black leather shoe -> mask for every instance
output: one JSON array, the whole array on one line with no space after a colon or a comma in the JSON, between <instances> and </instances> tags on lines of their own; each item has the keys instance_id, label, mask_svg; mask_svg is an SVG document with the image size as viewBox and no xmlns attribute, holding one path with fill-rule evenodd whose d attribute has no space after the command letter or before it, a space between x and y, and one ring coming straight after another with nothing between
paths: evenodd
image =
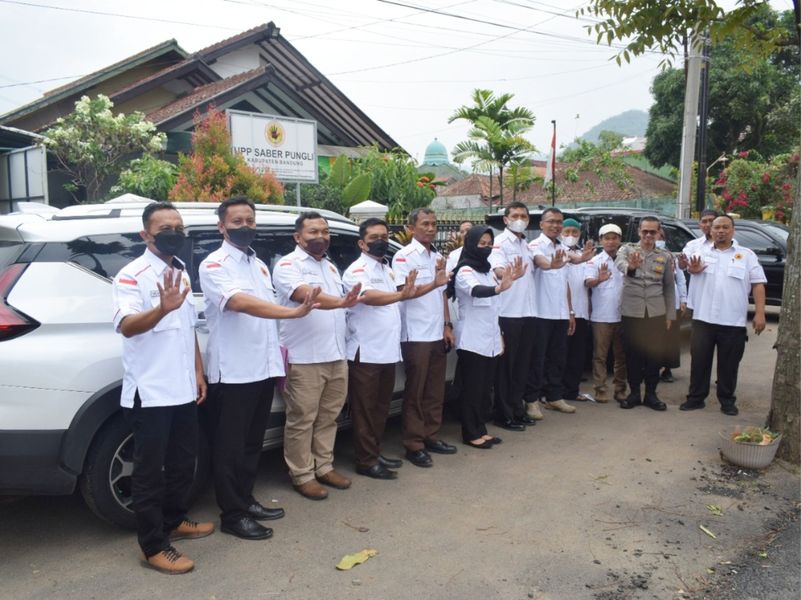
<instances>
[{"instance_id":1,"label":"black leather shoe","mask_svg":"<svg viewBox=\"0 0 801 600\"><path fill-rule=\"evenodd\" d=\"M457 448L454 446L447 443L442 440L434 440L432 441L426 441L425 446L428 451L440 454L453 454L457 453Z\"/></svg>"},{"instance_id":2,"label":"black leather shoe","mask_svg":"<svg viewBox=\"0 0 801 600\"><path fill-rule=\"evenodd\" d=\"M525 431L526 427L522 422L513 420L503 420L505 421L498 420L494 421L495 425L503 429L511 431Z\"/></svg>"},{"instance_id":3,"label":"black leather shoe","mask_svg":"<svg viewBox=\"0 0 801 600\"><path fill-rule=\"evenodd\" d=\"M665 403L658 398L655 393L646 393L645 397L643 401L643 405L654 410L659 411L665 411L667 407Z\"/></svg>"},{"instance_id":4,"label":"black leather shoe","mask_svg":"<svg viewBox=\"0 0 801 600\"><path fill-rule=\"evenodd\" d=\"M389 458L379 455L378 459L378 463L384 467L388 469L400 469L403 465L403 461L399 459L393 459Z\"/></svg>"},{"instance_id":5,"label":"black leather shoe","mask_svg":"<svg viewBox=\"0 0 801 600\"><path fill-rule=\"evenodd\" d=\"M487 440L481 443L474 443L468 440L463 442L464 444L470 447L478 449L492 449L493 443Z\"/></svg>"},{"instance_id":6,"label":"black leather shoe","mask_svg":"<svg viewBox=\"0 0 801 600\"><path fill-rule=\"evenodd\" d=\"M533 426L537 424L537 420L527 415L523 415L522 417L517 417L512 421L522 424L526 426Z\"/></svg>"},{"instance_id":7,"label":"black leather shoe","mask_svg":"<svg viewBox=\"0 0 801 600\"><path fill-rule=\"evenodd\" d=\"M430 455L424 450L419 450L415 451L407 450L405 455L406 459L416 466L426 468L433 467L433 462Z\"/></svg>"},{"instance_id":8,"label":"black leather shoe","mask_svg":"<svg viewBox=\"0 0 801 600\"><path fill-rule=\"evenodd\" d=\"M254 501L255 502L248 507L248 513L251 518L258 520L274 520L279 519L285 516L285 512L283 508L266 508L258 502Z\"/></svg>"},{"instance_id":9,"label":"black leather shoe","mask_svg":"<svg viewBox=\"0 0 801 600\"><path fill-rule=\"evenodd\" d=\"M486 441L490 443L492 444L495 445L501 444L503 442L502 438L498 437L493 437L490 439Z\"/></svg>"},{"instance_id":10,"label":"black leather shoe","mask_svg":"<svg viewBox=\"0 0 801 600\"><path fill-rule=\"evenodd\" d=\"M642 404L641 400L639 395L630 394L626 399L620 401L620 407L624 409L629 409L633 408Z\"/></svg>"},{"instance_id":11,"label":"black leather shoe","mask_svg":"<svg viewBox=\"0 0 801 600\"><path fill-rule=\"evenodd\" d=\"M699 402L696 402L688 400L680 405L679 409L682 411L689 411L701 409L705 408L705 404L703 401Z\"/></svg>"},{"instance_id":12,"label":"black leather shoe","mask_svg":"<svg viewBox=\"0 0 801 600\"><path fill-rule=\"evenodd\" d=\"M221 522L221 531L246 540L259 540L271 538L273 534L273 529L264 527L248 515L232 521Z\"/></svg>"},{"instance_id":13,"label":"black leather shoe","mask_svg":"<svg viewBox=\"0 0 801 600\"><path fill-rule=\"evenodd\" d=\"M388 480L397 478L397 473L384 467L380 462L367 468L361 467L356 467L356 471L358 474L377 479L384 480Z\"/></svg>"},{"instance_id":14,"label":"black leather shoe","mask_svg":"<svg viewBox=\"0 0 801 600\"><path fill-rule=\"evenodd\" d=\"M723 414L730 416L734 416L738 415L739 411L735 405L722 405L720 409Z\"/></svg>"}]
</instances>

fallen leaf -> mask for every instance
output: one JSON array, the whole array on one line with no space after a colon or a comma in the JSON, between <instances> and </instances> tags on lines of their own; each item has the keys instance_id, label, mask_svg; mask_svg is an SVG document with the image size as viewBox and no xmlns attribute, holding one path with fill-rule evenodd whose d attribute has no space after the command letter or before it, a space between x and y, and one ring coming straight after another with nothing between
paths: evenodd
<instances>
[{"instance_id":1,"label":"fallen leaf","mask_svg":"<svg viewBox=\"0 0 801 600\"><path fill-rule=\"evenodd\" d=\"M379 553L376 549L366 549L353 554L345 555L336 566L336 569L341 570L350 570L355 566L364 562Z\"/></svg>"},{"instance_id":2,"label":"fallen leaf","mask_svg":"<svg viewBox=\"0 0 801 600\"><path fill-rule=\"evenodd\" d=\"M768 556L767 552L766 552L762 551L764 552L759 552L758 555L761 558L766 559Z\"/></svg>"},{"instance_id":3,"label":"fallen leaf","mask_svg":"<svg viewBox=\"0 0 801 600\"><path fill-rule=\"evenodd\" d=\"M706 507L713 515L718 516L722 516L723 514L722 508L718 505L712 504L707 504Z\"/></svg>"},{"instance_id":4,"label":"fallen leaf","mask_svg":"<svg viewBox=\"0 0 801 600\"><path fill-rule=\"evenodd\" d=\"M717 539L717 536L711 531L706 527L703 525L699 525L699 527L703 532L709 536L714 539Z\"/></svg>"}]
</instances>

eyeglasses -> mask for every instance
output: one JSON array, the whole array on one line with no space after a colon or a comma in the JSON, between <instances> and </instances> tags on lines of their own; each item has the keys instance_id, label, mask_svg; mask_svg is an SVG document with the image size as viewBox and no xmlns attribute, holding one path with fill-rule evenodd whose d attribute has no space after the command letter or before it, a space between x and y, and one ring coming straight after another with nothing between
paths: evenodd
<instances>
[{"instance_id":1,"label":"eyeglasses","mask_svg":"<svg viewBox=\"0 0 801 600\"><path fill-rule=\"evenodd\" d=\"M561 220L544 220L546 221L542 221L542 223L554 225L558 225L559 226L563 225L563 221Z\"/></svg>"},{"instance_id":2,"label":"eyeglasses","mask_svg":"<svg viewBox=\"0 0 801 600\"><path fill-rule=\"evenodd\" d=\"M651 235L655 236L658 235L659 231L657 230L642 230L639 232L643 235Z\"/></svg>"}]
</instances>

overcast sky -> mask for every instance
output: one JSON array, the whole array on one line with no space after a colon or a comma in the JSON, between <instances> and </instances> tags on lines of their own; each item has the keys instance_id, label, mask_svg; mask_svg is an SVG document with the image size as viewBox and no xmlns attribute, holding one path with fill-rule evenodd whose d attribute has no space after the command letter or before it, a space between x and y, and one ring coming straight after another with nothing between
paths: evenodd
<instances>
[{"instance_id":1,"label":"overcast sky","mask_svg":"<svg viewBox=\"0 0 801 600\"><path fill-rule=\"evenodd\" d=\"M605 118L629 109L647 110L652 102L649 88L662 56L652 53L619 68L612 59L615 49L596 45L584 28L591 21L575 19L576 9L586 3L575 0L295 0L0 0L0 115L39 97L42 93L172 37L189 53L263 23L273 21L286 39L414 157L421 161L426 145L437 136L449 150L466 137L467 125L457 122L448 126L447 119L456 107L469 102L471 91L478 87L515 94L511 104L527 106L536 115L536 124L528 138L544 153L550 142L552 118L557 121L557 144L565 144ZM792 8L790 0L771 2L780 9ZM426 9L447 12L450 16L435 14Z\"/></svg>"}]
</instances>

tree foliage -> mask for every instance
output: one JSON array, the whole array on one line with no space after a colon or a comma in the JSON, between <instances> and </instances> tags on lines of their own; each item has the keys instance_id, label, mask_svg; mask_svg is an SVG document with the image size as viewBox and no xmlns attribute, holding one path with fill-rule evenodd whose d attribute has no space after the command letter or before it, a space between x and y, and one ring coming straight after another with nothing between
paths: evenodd
<instances>
[{"instance_id":1,"label":"tree foliage","mask_svg":"<svg viewBox=\"0 0 801 600\"><path fill-rule=\"evenodd\" d=\"M232 151L227 120L223 112L211 107L205 117L196 111L194 118L193 149L192 155L179 155L179 169L177 182L168 195L170 199L176 201L199 201L218 202L226 198L237 195L244 195L259 203L283 204L284 199L283 186L270 171L259 173L249 166L241 155Z\"/></svg>"},{"instance_id":2,"label":"tree foliage","mask_svg":"<svg viewBox=\"0 0 801 600\"><path fill-rule=\"evenodd\" d=\"M72 180L64 187L75 196L79 189L84 189L86 201L91 202L101 199L104 188L110 181L114 181L121 171L129 165L131 155L155 153L161 151L166 139L165 134L156 131L155 125L145 119L141 112L114 114L112 101L103 94L92 99L85 95L75 103L75 110L66 117L59 118L53 126L44 132L48 149Z\"/></svg>"},{"instance_id":3,"label":"tree foliage","mask_svg":"<svg viewBox=\"0 0 801 600\"><path fill-rule=\"evenodd\" d=\"M151 155L146 155L141 158L132 160L127 169L121 172L117 183L111 188L110 192L115 195L130 193L159 201L167 200L177 178L177 167L173 163L158 159Z\"/></svg>"},{"instance_id":4,"label":"tree foliage","mask_svg":"<svg viewBox=\"0 0 801 600\"><path fill-rule=\"evenodd\" d=\"M622 150L622 136L614 132L602 131L599 136L599 143L595 144L584 139L577 138L572 147L564 150L560 158L562 162L568 163L565 173L566 180L572 182L579 181L583 173L591 173L595 175L602 181L612 180L622 191L632 184L632 180L625 163L620 155L615 152ZM587 189L592 191L594 187L591 178L584 181Z\"/></svg>"},{"instance_id":5,"label":"tree foliage","mask_svg":"<svg viewBox=\"0 0 801 600\"><path fill-rule=\"evenodd\" d=\"M731 154L737 151L755 150L766 157L788 152L796 146L801 130L801 92L797 83L801 72L798 64L788 60L784 48L772 53L769 58L755 63L749 49L738 48L732 40L724 40L712 48L709 76L709 118L706 161L710 163L721 154ZM653 165L679 166L683 122L684 70L668 69L657 75L653 81L652 92L655 101L651 108L644 154ZM765 7L754 17L754 21L770 28L788 28L790 13L778 14ZM746 64L752 65L749 74L743 70Z\"/></svg>"}]
</instances>

